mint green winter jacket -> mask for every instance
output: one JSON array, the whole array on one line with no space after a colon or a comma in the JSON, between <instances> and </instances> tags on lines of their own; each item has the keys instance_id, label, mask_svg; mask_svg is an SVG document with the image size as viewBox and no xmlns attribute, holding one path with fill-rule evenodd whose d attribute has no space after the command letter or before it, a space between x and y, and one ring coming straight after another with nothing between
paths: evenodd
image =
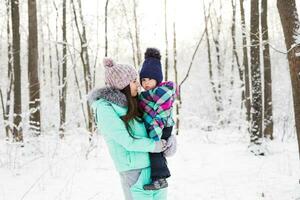
<instances>
[{"instance_id":1,"label":"mint green winter jacket","mask_svg":"<svg viewBox=\"0 0 300 200\"><path fill-rule=\"evenodd\" d=\"M117 171L121 172L133 169L142 169L150 166L149 152L153 151L155 147L155 140L148 138L148 137L143 121L132 120L129 125L135 138L131 137L128 133L124 123L124 122L119 118L127 113L127 101L125 95L118 90L110 88L103 88L93 91L89 96L89 101L93 111L99 133L102 135L106 142L111 156Z\"/></svg>"}]
</instances>

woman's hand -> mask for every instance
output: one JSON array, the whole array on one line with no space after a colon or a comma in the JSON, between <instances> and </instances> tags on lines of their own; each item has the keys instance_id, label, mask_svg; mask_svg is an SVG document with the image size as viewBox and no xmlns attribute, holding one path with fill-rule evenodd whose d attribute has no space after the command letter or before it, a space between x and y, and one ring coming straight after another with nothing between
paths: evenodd
<instances>
[{"instance_id":1,"label":"woman's hand","mask_svg":"<svg viewBox=\"0 0 300 200\"><path fill-rule=\"evenodd\" d=\"M165 151L167 148L167 141L163 139L161 140L160 140L156 142L155 143L155 147L153 151L150 153L159 153Z\"/></svg>"},{"instance_id":2,"label":"woman's hand","mask_svg":"<svg viewBox=\"0 0 300 200\"><path fill-rule=\"evenodd\" d=\"M163 152L165 157L170 157L174 155L176 153L177 149L177 141L175 136L173 135L172 135L168 138L167 143L167 149Z\"/></svg>"}]
</instances>

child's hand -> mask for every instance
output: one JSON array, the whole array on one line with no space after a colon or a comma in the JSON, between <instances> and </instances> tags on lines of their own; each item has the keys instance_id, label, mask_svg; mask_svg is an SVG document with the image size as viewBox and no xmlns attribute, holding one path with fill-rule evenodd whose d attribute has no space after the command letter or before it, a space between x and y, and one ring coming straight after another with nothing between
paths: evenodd
<instances>
[{"instance_id":1,"label":"child's hand","mask_svg":"<svg viewBox=\"0 0 300 200\"><path fill-rule=\"evenodd\" d=\"M176 153L177 149L177 141L175 136L173 135L172 135L168 138L167 143L167 149L163 152L165 157L170 157L174 155Z\"/></svg>"},{"instance_id":2,"label":"child's hand","mask_svg":"<svg viewBox=\"0 0 300 200\"><path fill-rule=\"evenodd\" d=\"M162 142L164 148L166 149L168 146L167 145L167 141L163 139L161 139L161 143Z\"/></svg>"},{"instance_id":3,"label":"child's hand","mask_svg":"<svg viewBox=\"0 0 300 200\"><path fill-rule=\"evenodd\" d=\"M156 142L155 141L155 146L154 150L150 153L159 153L165 151L167 148L167 141L162 139L163 140L160 140Z\"/></svg>"}]
</instances>

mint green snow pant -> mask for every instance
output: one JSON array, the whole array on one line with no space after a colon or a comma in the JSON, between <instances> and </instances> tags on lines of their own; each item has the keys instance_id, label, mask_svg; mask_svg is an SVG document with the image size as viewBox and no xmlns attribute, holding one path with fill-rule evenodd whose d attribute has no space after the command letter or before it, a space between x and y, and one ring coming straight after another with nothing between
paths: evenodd
<instances>
[{"instance_id":1,"label":"mint green snow pant","mask_svg":"<svg viewBox=\"0 0 300 200\"><path fill-rule=\"evenodd\" d=\"M133 170L122 172L120 174L122 186L125 197L125 200L167 200L167 188L162 189L153 191L149 190L144 190L143 187L146 183L147 184L151 182L150 174L151 176L151 170L149 166L148 168Z\"/></svg>"}]
</instances>

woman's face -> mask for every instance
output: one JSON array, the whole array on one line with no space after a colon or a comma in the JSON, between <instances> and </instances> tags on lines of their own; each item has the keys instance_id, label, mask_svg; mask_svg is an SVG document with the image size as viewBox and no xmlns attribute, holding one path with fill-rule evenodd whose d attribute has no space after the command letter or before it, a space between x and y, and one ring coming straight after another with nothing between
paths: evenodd
<instances>
[{"instance_id":1,"label":"woman's face","mask_svg":"<svg viewBox=\"0 0 300 200\"><path fill-rule=\"evenodd\" d=\"M137 79L136 79L130 82L131 97L132 96L133 97L137 96L138 90L138 89L140 86L139 81L138 83Z\"/></svg>"}]
</instances>

